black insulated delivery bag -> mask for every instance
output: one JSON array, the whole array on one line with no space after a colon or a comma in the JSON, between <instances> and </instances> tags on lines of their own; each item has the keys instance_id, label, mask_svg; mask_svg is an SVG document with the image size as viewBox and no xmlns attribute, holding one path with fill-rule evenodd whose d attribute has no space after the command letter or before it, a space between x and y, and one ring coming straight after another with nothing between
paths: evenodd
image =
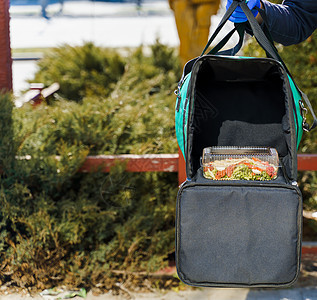
<instances>
[{"instance_id":1,"label":"black insulated delivery bag","mask_svg":"<svg viewBox=\"0 0 317 300\"><path fill-rule=\"evenodd\" d=\"M245 11L257 40L269 54L270 58L248 58L220 55L204 55L189 62L185 67L183 77L180 83L176 107L176 115L183 107L182 117L177 116L178 126L182 126L183 132L178 138L179 144L184 143L183 151L186 162L187 179L180 187L177 198L176 221L176 264L179 277L184 283L195 286L216 287L281 287L290 285L296 281L300 267L302 224L302 196L296 182L297 176L297 152L298 126L292 89L293 82L287 70L273 47L252 17L243 2L233 1L233 5L221 22L225 22L238 4ZM276 148L280 164L276 178L267 181L253 180L211 180L204 177L201 159L204 147L228 146L243 147L250 146ZM313 113L314 121L312 128L317 124ZM304 102L311 108L306 97ZM186 91L181 91L185 84Z\"/></svg>"}]
</instances>

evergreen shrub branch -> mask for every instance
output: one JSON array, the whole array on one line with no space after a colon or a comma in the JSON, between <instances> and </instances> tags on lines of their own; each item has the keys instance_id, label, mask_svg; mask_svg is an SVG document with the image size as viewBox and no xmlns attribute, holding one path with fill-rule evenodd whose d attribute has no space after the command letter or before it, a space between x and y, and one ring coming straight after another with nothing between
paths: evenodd
<instances>
[{"instance_id":1,"label":"evergreen shrub branch","mask_svg":"<svg viewBox=\"0 0 317 300\"><path fill-rule=\"evenodd\" d=\"M174 50L157 42L152 48L152 55L145 55L141 46L125 58L117 53L88 44L78 47L63 46L47 53L39 65L39 70L34 79L48 85L56 81L61 84L60 96L36 107L25 105L21 108L14 108L8 95L0 95L0 162L5 171L1 176L0 191L0 262L0 282L9 282L20 287L43 289L60 285L91 288L117 288L119 282L135 282L132 276L118 275L116 271L121 270L131 274L153 273L167 264L167 258L174 252L174 229L175 201L177 190L177 173L126 173L122 164L115 166L108 175L100 172L83 174L77 172L87 155L104 154L177 153L174 126L174 90L180 75L179 62Z\"/></svg>"}]
</instances>

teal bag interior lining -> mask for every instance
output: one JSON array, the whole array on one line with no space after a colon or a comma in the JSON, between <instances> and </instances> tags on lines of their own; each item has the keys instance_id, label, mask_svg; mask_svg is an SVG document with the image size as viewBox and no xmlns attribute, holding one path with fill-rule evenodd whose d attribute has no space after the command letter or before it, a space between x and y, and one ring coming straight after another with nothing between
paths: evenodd
<instances>
[{"instance_id":1,"label":"teal bag interior lining","mask_svg":"<svg viewBox=\"0 0 317 300\"><path fill-rule=\"evenodd\" d=\"M176 135L178 143L179 146L182 152L184 159L185 157L185 144L187 140L187 132L188 112L188 108L189 98L187 98L187 96L188 88L191 76L191 73L190 73L186 75L186 76L181 84L182 84L180 88L178 97L177 97L175 113L175 123Z\"/></svg>"},{"instance_id":2,"label":"teal bag interior lining","mask_svg":"<svg viewBox=\"0 0 317 300\"><path fill-rule=\"evenodd\" d=\"M296 130L297 146L297 150L299 147L299 146L303 133L303 117L301 111L300 101L302 100L301 97L301 96L294 82L288 74L288 77L293 96L294 104L295 104L294 113L295 126ZM296 121L297 119L297 123Z\"/></svg>"}]
</instances>

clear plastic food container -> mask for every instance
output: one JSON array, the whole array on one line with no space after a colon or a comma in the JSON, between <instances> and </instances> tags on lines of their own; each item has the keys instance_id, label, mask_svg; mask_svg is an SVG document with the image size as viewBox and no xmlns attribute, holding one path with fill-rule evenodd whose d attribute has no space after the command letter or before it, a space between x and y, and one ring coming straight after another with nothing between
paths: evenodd
<instances>
[{"instance_id":1,"label":"clear plastic food container","mask_svg":"<svg viewBox=\"0 0 317 300\"><path fill-rule=\"evenodd\" d=\"M267 180L271 180L276 178L279 165L279 161L278 154L275 148L263 147L245 147L230 146L226 147L212 147L204 148L202 157L203 173L204 177L213 180L258 180L262 181Z\"/></svg>"}]
</instances>

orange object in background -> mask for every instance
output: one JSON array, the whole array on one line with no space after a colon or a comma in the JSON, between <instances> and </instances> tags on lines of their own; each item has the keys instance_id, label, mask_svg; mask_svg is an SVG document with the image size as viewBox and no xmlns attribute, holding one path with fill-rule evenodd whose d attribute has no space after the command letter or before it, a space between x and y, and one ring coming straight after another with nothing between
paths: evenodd
<instances>
[{"instance_id":1,"label":"orange object in background","mask_svg":"<svg viewBox=\"0 0 317 300\"><path fill-rule=\"evenodd\" d=\"M169 4L174 13L178 34L180 41L180 47L179 51L182 65L184 65L187 61L200 55L208 40L208 37L211 24L211 16L216 14L220 4L220 0L169 0Z\"/></svg>"},{"instance_id":2,"label":"orange object in background","mask_svg":"<svg viewBox=\"0 0 317 300\"><path fill-rule=\"evenodd\" d=\"M179 185L183 183L186 179L186 167L184 158L182 153L179 147L178 152L179 156L178 161L178 183Z\"/></svg>"}]
</instances>

